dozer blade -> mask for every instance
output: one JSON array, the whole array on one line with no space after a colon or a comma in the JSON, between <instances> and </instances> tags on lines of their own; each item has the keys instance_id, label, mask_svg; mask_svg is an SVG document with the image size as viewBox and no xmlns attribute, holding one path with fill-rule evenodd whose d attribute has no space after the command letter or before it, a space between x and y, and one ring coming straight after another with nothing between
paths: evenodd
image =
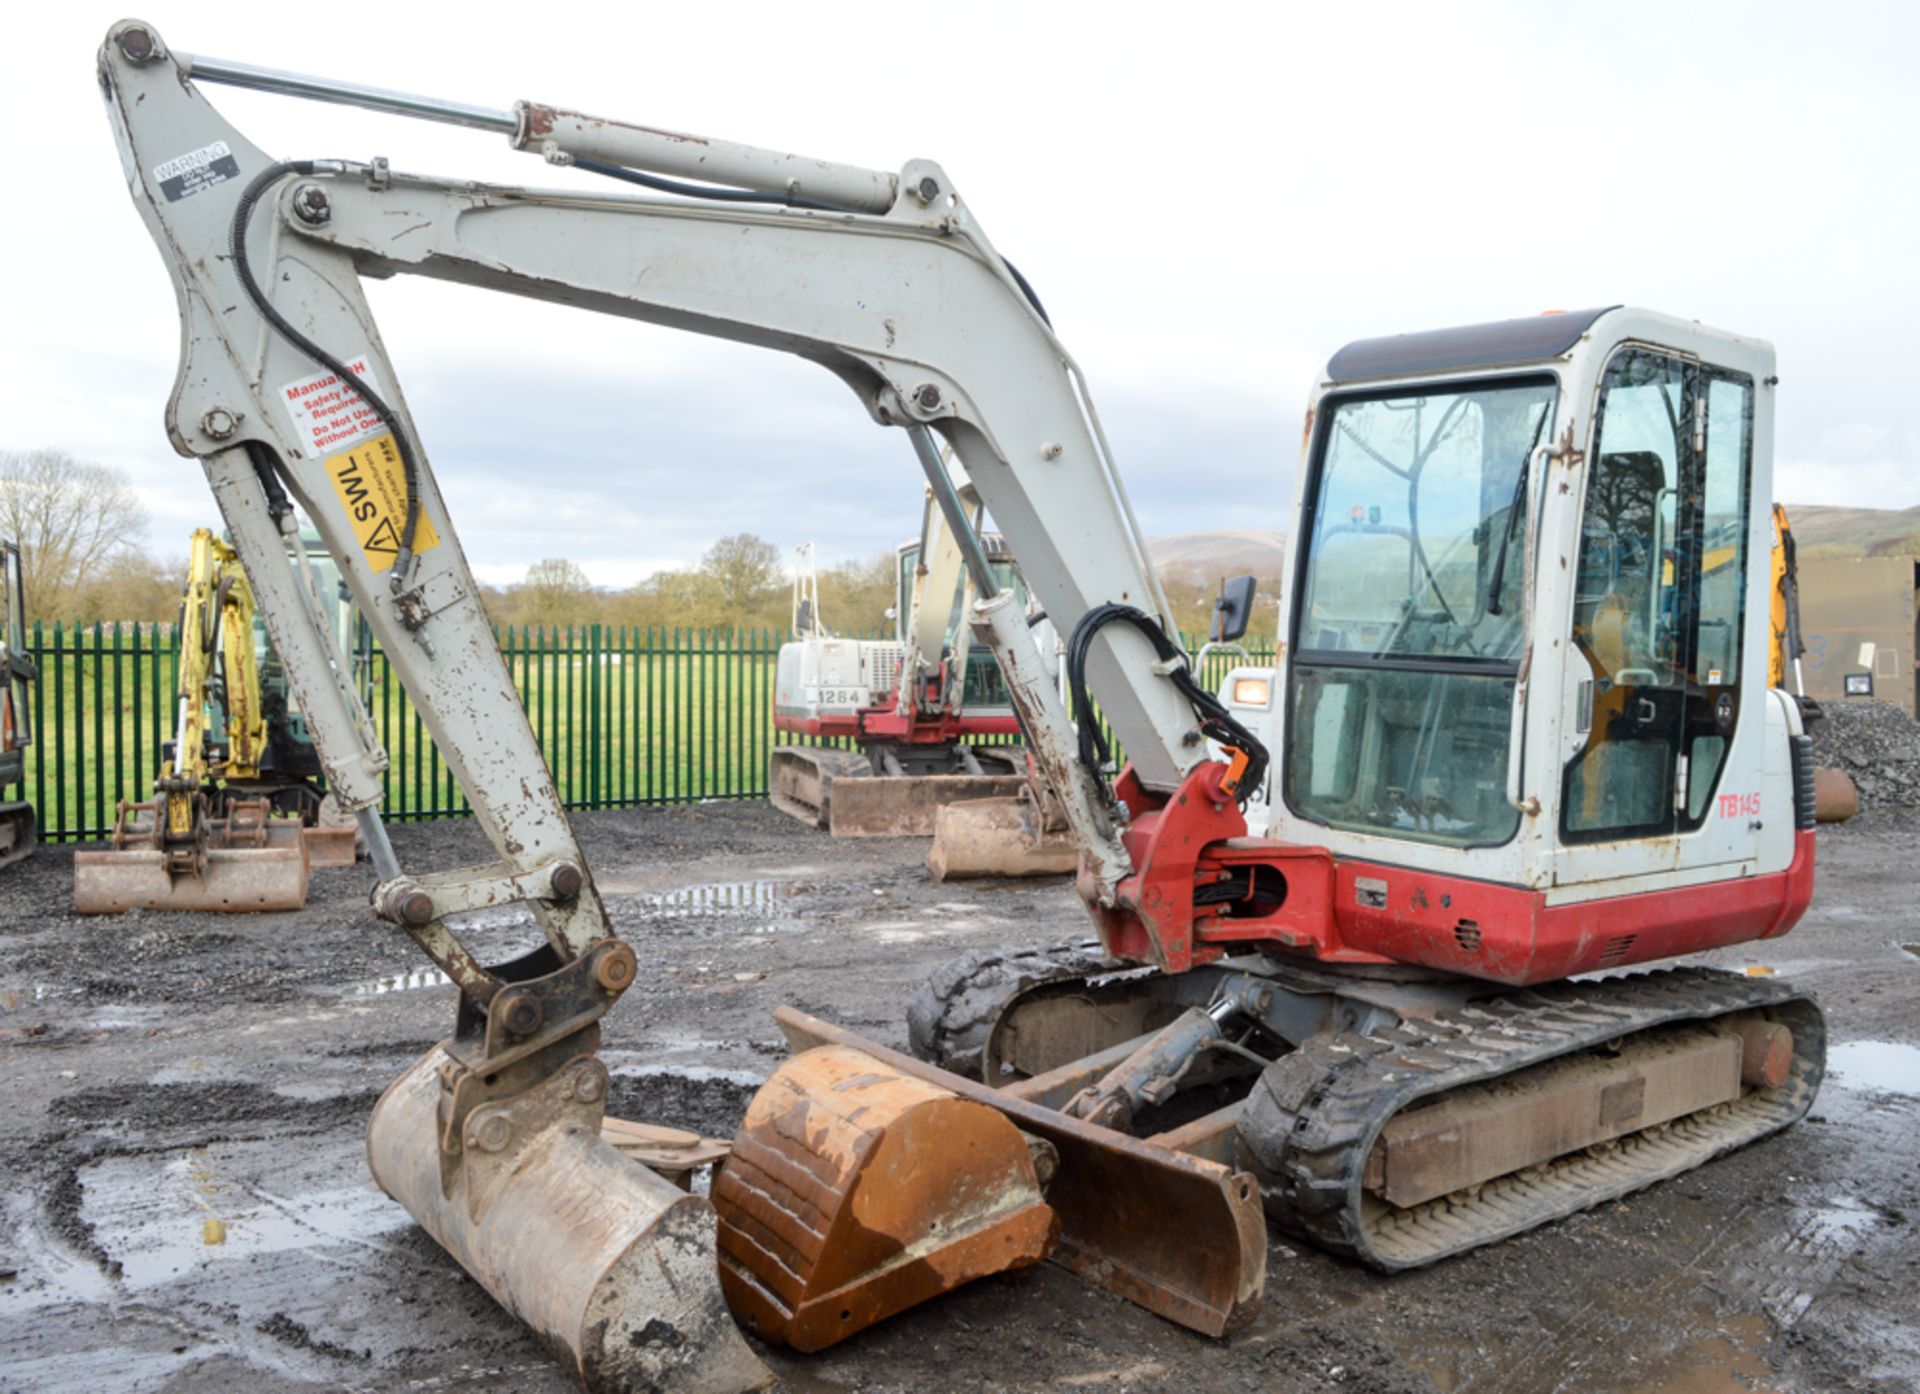
<instances>
[{"instance_id":1,"label":"dozer blade","mask_svg":"<svg viewBox=\"0 0 1920 1394\"><path fill-rule=\"evenodd\" d=\"M1016 797L1008 796L953 803L939 809L933 828L933 844L926 863L936 882L962 878L1039 876L1071 873L1076 868L1077 852L1070 836L1065 830L1050 832L1031 827L1030 804Z\"/></svg>"},{"instance_id":2,"label":"dozer blade","mask_svg":"<svg viewBox=\"0 0 1920 1394\"><path fill-rule=\"evenodd\" d=\"M921 837L934 835L939 821L953 806L967 801L1011 800L1025 782L1023 777L1011 775L940 774L916 776L870 776L837 779L830 800L828 827L834 837Z\"/></svg>"},{"instance_id":3,"label":"dozer blade","mask_svg":"<svg viewBox=\"0 0 1920 1394\"><path fill-rule=\"evenodd\" d=\"M137 909L171 911L238 912L299 910L305 903L310 868L297 823L286 821L269 828L267 846L206 850L201 876L171 874L164 853L151 848L79 851L74 854L74 909L80 914L112 914Z\"/></svg>"},{"instance_id":4,"label":"dozer blade","mask_svg":"<svg viewBox=\"0 0 1920 1394\"><path fill-rule=\"evenodd\" d=\"M828 1022L783 1005L774 1014L792 1049L803 1052L824 1045L850 1047L889 1073L927 1082L950 1094L995 1109L1022 1132L1053 1145L1058 1165L1044 1195L1061 1223L1055 1262L1163 1317L1213 1337L1242 1326L1260 1306L1266 1273L1267 1233L1255 1177L1224 1165L1137 1139L971 1081L866 1040ZM942 1143L936 1142L907 1165L936 1165Z\"/></svg>"},{"instance_id":5,"label":"dozer blade","mask_svg":"<svg viewBox=\"0 0 1920 1394\"><path fill-rule=\"evenodd\" d=\"M446 1140L463 1155L443 1190L440 1071L452 1060L437 1046L391 1086L374 1110L367 1140L372 1175L504 1308L528 1325L588 1389L613 1394L739 1394L771 1386L774 1377L748 1349L723 1300L716 1257L714 1211L705 1199L681 1190L602 1141L600 1127L606 1075L598 1060L584 1055L521 1096L469 1115L466 1138Z\"/></svg>"},{"instance_id":6,"label":"dozer blade","mask_svg":"<svg viewBox=\"0 0 1920 1394\"><path fill-rule=\"evenodd\" d=\"M714 1180L713 1197L718 1214L722 1287L736 1315L761 1337L807 1351L821 1350L889 1316L980 1277L1035 1264L1052 1252L1059 1224L1042 1197L1040 1172L1019 1130L1001 1113L887 1066L860 1048L824 1045L785 1062L756 1096L729 1158Z\"/></svg>"}]
</instances>

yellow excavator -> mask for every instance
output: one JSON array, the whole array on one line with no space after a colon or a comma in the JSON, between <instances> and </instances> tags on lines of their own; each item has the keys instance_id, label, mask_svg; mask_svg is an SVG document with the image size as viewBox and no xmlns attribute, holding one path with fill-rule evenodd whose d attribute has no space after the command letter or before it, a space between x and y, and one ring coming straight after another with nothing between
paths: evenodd
<instances>
[{"instance_id":1,"label":"yellow excavator","mask_svg":"<svg viewBox=\"0 0 1920 1394\"><path fill-rule=\"evenodd\" d=\"M356 832L350 822L323 826L324 789L297 767L301 742L289 732L295 716L283 691L268 691L262 680L253 592L235 550L208 529L192 533L188 576L179 612L175 731L149 800L119 802L109 847L75 853L74 906L80 914L120 913L134 909L244 912L299 909L305 902L311 868L354 864Z\"/></svg>"}]
</instances>

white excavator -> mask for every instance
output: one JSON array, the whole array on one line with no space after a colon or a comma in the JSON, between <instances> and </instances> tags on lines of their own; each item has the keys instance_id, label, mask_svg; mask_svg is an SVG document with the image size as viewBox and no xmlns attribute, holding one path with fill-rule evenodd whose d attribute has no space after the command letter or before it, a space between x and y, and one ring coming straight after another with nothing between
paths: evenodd
<instances>
[{"instance_id":1,"label":"white excavator","mask_svg":"<svg viewBox=\"0 0 1920 1394\"><path fill-rule=\"evenodd\" d=\"M39 674L28 644L22 552L16 543L0 537L0 868L28 857L37 844L38 823L34 807L24 796L26 750L34 741L33 689ZM9 790L21 785L20 798L7 798Z\"/></svg>"},{"instance_id":2,"label":"white excavator","mask_svg":"<svg viewBox=\"0 0 1920 1394\"><path fill-rule=\"evenodd\" d=\"M795 561L794 639L782 645L777 658L772 723L783 736L847 741L854 749L791 742L774 747L769 756L769 798L776 809L838 837L932 835L937 809L955 801L1014 796L1024 784L1025 753L1015 744L984 739L1018 736L1018 721L990 653L973 643L965 618L976 596L958 546L931 497L923 501L921 535L897 549L893 639L840 638L824 627L809 547ZM997 535L981 534L998 583L1025 596L1010 554ZM950 460L957 488L977 528L980 505ZM1049 625L1037 638L1044 645L1054 641Z\"/></svg>"},{"instance_id":3,"label":"white excavator","mask_svg":"<svg viewBox=\"0 0 1920 1394\"><path fill-rule=\"evenodd\" d=\"M1269 1268L1266 1221L1383 1271L1438 1261L1695 1167L1804 1115L1825 1065L1821 1012L1794 984L1692 967L1626 975L1610 971L1785 934L1807 908L1815 866L1811 766L1793 703L1767 685L1767 536L1775 375L1767 344L1623 307L1357 342L1334 354L1312 400L1277 664L1249 721L1203 690L1181 650L1086 383L1038 303L937 164L874 171L520 102L511 111L461 105L177 53L143 22L111 29L98 68L133 196L179 293L183 358L166 416L175 449L202 462L339 796L358 811L377 868L373 913L412 936L459 989L454 1031L386 1091L369 1125L375 1179L592 1388L708 1391L758 1389L772 1377L739 1335L816 1350L971 1278L1049 1258L1189 1329L1217 1337L1257 1308ZM787 1007L775 1013L795 1052L759 1091L706 1197L682 1191L603 1143L600 1020L645 962L614 930L525 721L361 283L418 274L781 349L834 372L881 428L902 429L977 585L973 632L992 649L1079 855L1076 884L1098 934L1093 943L975 955L938 974L908 1013L913 1056ZM281 546L297 505L316 525L496 849L486 866L403 871L375 816L381 761ZM487 129L548 162L570 187L540 191L398 172L382 161L271 158L221 117L204 92L222 82ZM988 559L939 453L950 444L1046 611L1067 635L1068 703ZM525 902L544 942L514 962L481 965L460 941L463 911ZM1707 547L1741 557L1702 584Z\"/></svg>"}]
</instances>

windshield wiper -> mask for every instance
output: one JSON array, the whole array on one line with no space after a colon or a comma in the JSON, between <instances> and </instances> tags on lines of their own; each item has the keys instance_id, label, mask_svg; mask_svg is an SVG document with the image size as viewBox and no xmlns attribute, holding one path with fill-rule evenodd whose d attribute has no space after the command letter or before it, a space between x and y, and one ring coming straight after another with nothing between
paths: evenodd
<instances>
[{"instance_id":1,"label":"windshield wiper","mask_svg":"<svg viewBox=\"0 0 1920 1394\"><path fill-rule=\"evenodd\" d=\"M1521 514L1533 455L1538 446L1548 411L1543 406L1531 442L1519 468L1513 495L1510 501L1506 526L1502 531L1499 549L1491 571L1484 608L1489 615L1499 616L1503 614L1500 597L1504 588L1504 575L1515 521Z\"/></svg>"}]
</instances>

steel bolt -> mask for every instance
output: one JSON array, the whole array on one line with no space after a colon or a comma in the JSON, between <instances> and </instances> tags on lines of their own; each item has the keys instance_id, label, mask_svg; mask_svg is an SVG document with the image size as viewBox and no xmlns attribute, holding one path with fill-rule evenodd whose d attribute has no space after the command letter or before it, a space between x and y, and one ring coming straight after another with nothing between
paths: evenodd
<instances>
[{"instance_id":1,"label":"steel bolt","mask_svg":"<svg viewBox=\"0 0 1920 1394\"><path fill-rule=\"evenodd\" d=\"M317 185L307 184L296 190L293 200L293 212L303 222L313 227L327 222L331 215L330 201L325 190Z\"/></svg>"},{"instance_id":2,"label":"steel bolt","mask_svg":"<svg viewBox=\"0 0 1920 1394\"><path fill-rule=\"evenodd\" d=\"M435 917L435 907L431 895L421 890L413 890L402 899L399 906L399 917L403 923L417 927L424 926L432 922Z\"/></svg>"},{"instance_id":3,"label":"steel bolt","mask_svg":"<svg viewBox=\"0 0 1920 1394\"><path fill-rule=\"evenodd\" d=\"M936 180L930 176L923 176L914 190L916 196L923 204L932 202L940 194L940 188Z\"/></svg>"},{"instance_id":4,"label":"steel bolt","mask_svg":"<svg viewBox=\"0 0 1920 1394\"><path fill-rule=\"evenodd\" d=\"M504 1149L512 1139L512 1124L503 1116L496 1113L485 1117L468 1135L469 1145L478 1147L486 1152L496 1153Z\"/></svg>"},{"instance_id":5,"label":"steel bolt","mask_svg":"<svg viewBox=\"0 0 1920 1394\"><path fill-rule=\"evenodd\" d=\"M135 64L145 64L157 57L157 46L152 32L144 27L134 26L123 31L119 37L118 45L124 57Z\"/></svg>"},{"instance_id":6,"label":"steel bolt","mask_svg":"<svg viewBox=\"0 0 1920 1394\"><path fill-rule=\"evenodd\" d=\"M589 1067L578 1072L573 1083L573 1091L576 1098L582 1102L590 1104L599 1100L605 1092L605 1080L600 1070Z\"/></svg>"},{"instance_id":7,"label":"steel bolt","mask_svg":"<svg viewBox=\"0 0 1920 1394\"><path fill-rule=\"evenodd\" d=\"M924 383L914 390L914 401L921 410L929 412L938 409L942 401L942 394L938 386L932 383Z\"/></svg>"},{"instance_id":8,"label":"steel bolt","mask_svg":"<svg viewBox=\"0 0 1920 1394\"><path fill-rule=\"evenodd\" d=\"M501 1019L506 1030L513 1034L523 1036L531 1034L540 1028L544 1015L543 1007L537 998L526 992L511 992L495 1002L495 1009L502 1013Z\"/></svg>"},{"instance_id":9,"label":"steel bolt","mask_svg":"<svg viewBox=\"0 0 1920 1394\"><path fill-rule=\"evenodd\" d=\"M606 991L616 993L624 991L634 980L637 973L637 959L631 947L623 943L617 943L604 950L599 956L594 968L595 981Z\"/></svg>"},{"instance_id":10,"label":"steel bolt","mask_svg":"<svg viewBox=\"0 0 1920 1394\"><path fill-rule=\"evenodd\" d=\"M215 406L207 410L201 418L200 425L204 434L215 440L225 440L232 436L237 429L240 418L234 413L223 407Z\"/></svg>"},{"instance_id":11,"label":"steel bolt","mask_svg":"<svg viewBox=\"0 0 1920 1394\"><path fill-rule=\"evenodd\" d=\"M554 870L551 879L551 890L554 898L561 900L572 900L579 895L584 883L584 879L580 868L570 863L563 863Z\"/></svg>"},{"instance_id":12,"label":"steel bolt","mask_svg":"<svg viewBox=\"0 0 1920 1394\"><path fill-rule=\"evenodd\" d=\"M1052 461L1057 460L1063 453L1063 447L1060 443L1051 441L1043 444L1040 453L1043 460Z\"/></svg>"}]
</instances>

